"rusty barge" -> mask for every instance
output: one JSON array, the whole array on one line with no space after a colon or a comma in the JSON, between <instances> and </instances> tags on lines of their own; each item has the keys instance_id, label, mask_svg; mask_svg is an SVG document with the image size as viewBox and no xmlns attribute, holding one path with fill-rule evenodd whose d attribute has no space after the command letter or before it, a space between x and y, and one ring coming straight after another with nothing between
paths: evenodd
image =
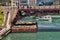
<instances>
[{"instance_id":1,"label":"rusty barge","mask_svg":"<svg viewBox=\"0 0 60 40\"><path fill-rule=\"evenodd\" d=\"M22 22L24 23L16 24L16 25L12 27L12 32L37 32L38 28L37 29L37 24L36 23L28 22L29 23L25 22L26 23Z\"/></svg>"}]
</instances>

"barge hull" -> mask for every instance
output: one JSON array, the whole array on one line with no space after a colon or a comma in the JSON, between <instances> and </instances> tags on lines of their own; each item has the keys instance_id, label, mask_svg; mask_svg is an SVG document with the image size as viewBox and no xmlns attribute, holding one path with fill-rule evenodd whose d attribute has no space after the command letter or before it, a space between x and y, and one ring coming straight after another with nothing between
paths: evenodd
<instances>
[{"instance_id":1,"label":"barge hull","mask_svg":"<svg viewBox=\"0 0 60 40\"><path fill-rule=\"evenodd\" d=\"M21 27L23 26L19 27L15 27L17 26L12 27L12 32L37 32L38 30L36 26L36 25L32 26L27 26Z\"/></svg>"}]
</instances>

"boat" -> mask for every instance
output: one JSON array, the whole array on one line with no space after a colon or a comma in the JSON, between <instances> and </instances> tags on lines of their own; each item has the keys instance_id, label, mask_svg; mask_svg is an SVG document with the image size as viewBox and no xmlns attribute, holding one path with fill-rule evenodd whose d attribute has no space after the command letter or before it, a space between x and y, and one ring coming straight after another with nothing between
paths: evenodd
<instances>
[{"instance_id":1,"label":"boat","mask_svg":"<svg viewBox=\"0 0 60 40\"><path fill-rule=\"evenodd\" d=\"M42 16L42 17L38 19L41 21L50 21L51 23L52 19L51 15L47 15L46 16Z\"/></svg>"},{"instance_id":2,"label":"boat","mask_svg":"<svg viewBox=\"0 0 60 40\"><path fill-rule=\"evenodd\" d=\"M13 27L12 25L12 32L37 32L38 31L37 28L38 28L36 23L28 22L22 22L22 23L14 25Z\"/></svg>"}]
</instances>

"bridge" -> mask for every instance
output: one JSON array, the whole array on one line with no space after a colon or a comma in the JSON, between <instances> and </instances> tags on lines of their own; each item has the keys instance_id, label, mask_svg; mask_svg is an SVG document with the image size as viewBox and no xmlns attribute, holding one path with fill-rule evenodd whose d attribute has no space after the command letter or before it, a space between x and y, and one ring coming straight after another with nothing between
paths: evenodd
<instances>
[{"instance_id":1,"label":"bridge","mask_svg":"<svg viewBox=\"0 0 60 40\"><path fill-rule=\"evenodd\" d=\"M43 11L51 11L56 10L54 11L59 12L60 10L60 5L56 5L58 6L28 6L30 7L24 6L20 6L19 9L17 7L17 6L12 7L10 6L3 6L2 8L5 15L6 15L6 14L9 10L10 15L11 19L10 17L11 21L13 21L13 20L16 15L18 10L22 11L23 9L23 11L27 11L28 10L29 11L34 10L35 11L39 10ZM45 13L46 12L44 12L44 13ZM5 17L5 19L6 19L6 18Z\"/></svg>"},{"instance_id":2,"label":"bridge","mask_svg":"<svg viewBox=\"0 0 60 40\"><path fill-rule=\"evenodd\" d=\"M19 6L19 9L18 8L17 6L12 7L10 6L3 6L2 9L4 13L4 19L6 20L4 20L6 24L7 16L7 12L11 13L10 14L10 22L12 22L16 16L18 11L19 10L20 11L24 11L28 12L29 13L31 11L43 11L44 13L48 11L51 12L49 11L53 12L52 11L56 13L57 11L59 13L58 16L60 13L59 14L60 10L60 5L56 5L58 6ZM29 11L27 11L27 10L28 10Z\"/></svg>"}]
</instances>

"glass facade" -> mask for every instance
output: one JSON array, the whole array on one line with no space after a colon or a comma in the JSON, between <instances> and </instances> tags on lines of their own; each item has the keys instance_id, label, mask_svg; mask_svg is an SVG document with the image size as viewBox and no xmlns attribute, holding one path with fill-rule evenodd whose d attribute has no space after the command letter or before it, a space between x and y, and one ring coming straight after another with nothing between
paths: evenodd
<instances>
[{"instance_id":1,"label":"glass facade","mask_svg":"<svg viewBox=\"0 0 60 40\"><path fill-rule=\"evenodd\" d=\"M58 3L59 5L59 0L37 0L37 5L39 6L48 5L53 5ZM43 4L44 5L42 5L42 4Z\"/></svg>"},{"instance_id":2,"label":"glass facade","mask_svg":"<svg viewBox=\"0 0 60 40\"><path fill-rule=\"evenodd\" d=\"M21 3L27 3L27 0L21 0Z\"/></svg>"},{"instance_id":3,"label":"glass facade","mask_svg":"<svg viewBox=\"0 0 60 40\"><path fill-rule=\"evenodd\" d=\"M27 5L28 0L21 0L21 4L25 6L26 5Z\"/></svg>"}]
</instances>

